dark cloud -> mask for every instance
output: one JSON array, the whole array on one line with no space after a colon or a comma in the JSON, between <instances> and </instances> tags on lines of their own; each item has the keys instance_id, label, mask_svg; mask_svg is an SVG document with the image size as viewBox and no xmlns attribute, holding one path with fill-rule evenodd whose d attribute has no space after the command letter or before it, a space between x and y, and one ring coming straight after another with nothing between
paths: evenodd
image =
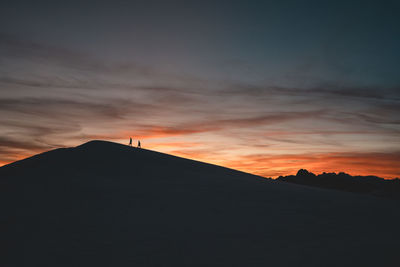
<instances>
[{"instance_id":1,"label":"dark cloud","mask_svg":"<svg viewBox=\"0 0 400 267\"><path fill-rule=\"evenodd\" d=\"M312 110L310 111L284 112L272 113L253 117L238 118L221 120L215 121L215 125L223 125L229 127L233 126L242 127L257 126L261 126L276 123L284 122L289 120L293 120L309 118L317 118L326 112L323 110Z\"/></svg>"},{"instance_id":2,"label":"dark cloud","mask_svg":"<svg viewBox=\"0 0 400 267\"><path fill-rule=\"evenodd\" d=\"M54 66L58 66L58 65L82 69L82 70L91 69L103 69L106 67L99 61L97 61L93 58L85 54L80 53L68 49L51 46L23 39L13 35L2 33L0 33L0 52L3 57L11 58L15 60L32 61L40 63L44 62L54 64Z\"/></svg>"},{"instance_id":3,"label":"dark cloud","mask_svg":"<svg viewBox=\"0 0 400 267\"><path fill-rule=\"evenodd\" d=\"M35 151L40 151L42 150L51 148L51 146L44 144L27 141L24 139L20 140L8 137L0 137L0 148L8 148L10 147L14 149L19 149Z\"/></svg>"},{"instance_id":4,"label":"dark cloud","mask_svg":"<svg viewBox=\"0 0 400 267\"><path fill-rule=\"evenodd\" d=\"M348 98L373 99L378 99L376 100L387 99L394 100L393 95L397 95L397 100L400 100L400 89L397 87L386 87L388 86L372 87L342 86L331 84L323 84L316 87L286 87L270 85L260 85L238 84L236 83L225 86L227 87L219 92L224 95L250 96L263 97L267 97L273 95L281 95L309 97L320 96L327 96Z\"/></svg>"},{"instance_id":5,"label":"dark cloud","mask_svg":"<svg viewBox=\"0 0 400 267\"><path fill-rule=\"evenodd\" d=\"M137 114L142 114L150 109L155 109L151 105L119 99L110 100L109 98L106 102L95 102L97 99L90 101L66 99L44 98L32 98L4 99L0 99L0 111L5 112L12 112L55 118L64 116L70 120L74 117L90 116L94 119L122 119L125 115L133 112Z\"/></svg>"}]
</instances>

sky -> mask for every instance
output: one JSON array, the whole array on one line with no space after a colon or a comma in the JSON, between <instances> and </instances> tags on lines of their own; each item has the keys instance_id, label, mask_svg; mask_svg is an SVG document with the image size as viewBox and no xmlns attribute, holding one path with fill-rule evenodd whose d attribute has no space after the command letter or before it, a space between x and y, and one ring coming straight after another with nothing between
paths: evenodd
<instances>
[{"instance_id":1,"label":"sky","mask_svg":"<svg viewBox=\"0 0 400 267\"><path fill-rule=\"evenodd\" d=\"M400 178L400 1L390 1L137 1L14 1L2 1L0 11L0 166L54 148L75 146L93 139L100 139L128 144L130 136L145 148L238 169L267 177L295 174L300 167L315 172L346 172L353 175L375 175L387 178Z\"/></svg>"}]
</instances>

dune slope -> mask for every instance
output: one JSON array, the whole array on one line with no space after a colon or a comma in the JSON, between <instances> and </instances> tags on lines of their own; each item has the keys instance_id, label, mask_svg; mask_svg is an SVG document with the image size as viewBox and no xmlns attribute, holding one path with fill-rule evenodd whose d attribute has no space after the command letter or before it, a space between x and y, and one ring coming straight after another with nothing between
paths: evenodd
<instances>
[{"instance_id":1,"label":"dune slope","mask_svg":"<svg viewBox=\"0 0 400 267\"><path fill-rule=\"evenodd\" d=\"M53 150L0 168L0 184L2 208L1 221L6 223L0 230L3 242L1 250L5 254L0 260L1 266L398 266L399 228L400 219L398 201L357 194L314 188L269 180L234 170L143 149L139 149L104 141L93 141L77 147Z\"/></svg>"}]
</instances>

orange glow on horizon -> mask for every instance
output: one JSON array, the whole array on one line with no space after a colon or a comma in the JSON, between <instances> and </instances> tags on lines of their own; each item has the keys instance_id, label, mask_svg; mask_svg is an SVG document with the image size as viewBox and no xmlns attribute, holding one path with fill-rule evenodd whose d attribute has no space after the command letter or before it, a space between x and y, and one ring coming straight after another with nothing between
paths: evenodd
<instances>
[{"instance_id":1,"label":"orange glow on horizon","mask_svg":"<svg viewBox=\"0 0 400 267\"><path fill-rule=\"evenodd\" d=\"M281 175L295 175L299 169L306 169L316 174L324 172L343 172L353 175L372 175L381 177L387 179L391 179L400 177L400 168L398 164L400 157L400 153L323 153L275 155L263 154L237 155L238 154L227 155L223 153L219 153L203 147L201 143L195 142L144 142L144 148L204 162L218 165L266 177L276 178ZM0 161L0 166L25 158L44 151L24 152L23 150L14 152L5 160ZM123 141L128 138L121 138L121 135L115 135L107 139L109 140L125 144ZM152 136L139 136L133 140L143 139L144 140L156 139L158 137ZM104 139L105 136L97 135L93 139Z\"/></svg>"},{"instance_id":2,"label":"orange glow on horizon","mask_svg":"<svg viewBox=\"0 0 400 267\"><path fill-rule=\"evenodd\" d=\"M295 175L299 169L306 169L316 174L327 172L344 172L353 175L357 175L366 176L370 175L377 176L387 179L391 179L400 177L400 167L397 166L400 159L400 154L370 153L323 153L317 154L277 155L272 156L264 155L256 155L244 156L239 160L227 161L225 165L235 169L237 169L267 177L273 177L289 175Z\"/></svg>"}]
</instances>

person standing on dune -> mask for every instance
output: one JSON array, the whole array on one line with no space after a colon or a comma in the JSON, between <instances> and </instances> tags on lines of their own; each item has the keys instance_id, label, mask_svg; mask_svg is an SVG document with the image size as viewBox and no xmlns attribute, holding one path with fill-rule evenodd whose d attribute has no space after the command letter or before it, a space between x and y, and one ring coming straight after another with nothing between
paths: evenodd
<instances>
[{"instance_id":1,"label":"person standing on dune","mask_svg":"<svg viewBox=\"0 0 400 267\"><path fill-rule=\"evenodd\" d=\"M138 143L137 147L140 148L141 148L141 144L139 140L138 139Z\"/></svg>"},{"instance_id":2,"label":"person standing on dune","mask_svg":"<svg viewBox=\"0 0 400 267\"><path fill-rule=\"evenodd\" d=\"M132 146L132 138L130 136L129 146Z\"/></svg>"}]
</instances>

